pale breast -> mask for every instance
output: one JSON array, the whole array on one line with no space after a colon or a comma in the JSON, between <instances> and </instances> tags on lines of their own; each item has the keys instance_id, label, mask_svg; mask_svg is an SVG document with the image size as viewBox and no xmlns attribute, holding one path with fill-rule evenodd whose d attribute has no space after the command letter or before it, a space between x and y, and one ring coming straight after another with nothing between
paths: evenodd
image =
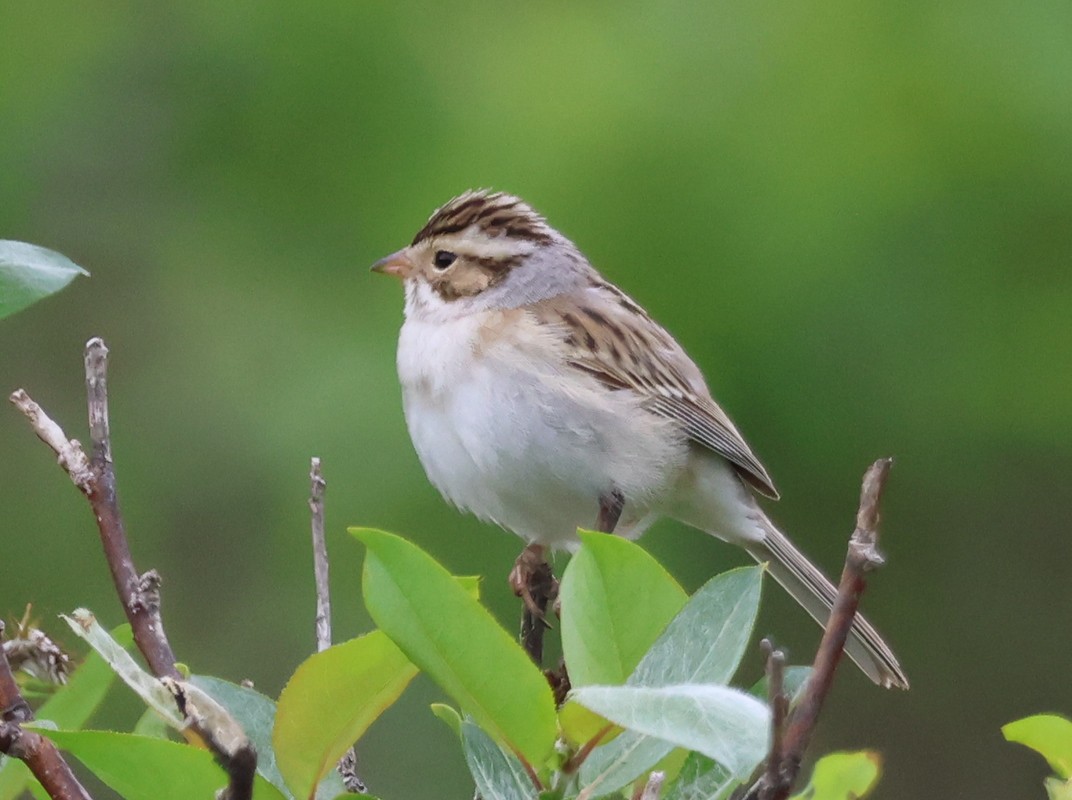
<instances>
[{"instance_id":1,"label":"pale breast","mask_svg":"<svg viewBox=\"0 0 1072 800\"><path fill-rule=\"evenodd\" d=\"M429 478L448 500L535 542L566 543L574 538L577 526L590 527L596 519L599 495L615 488L626 496L627 525L659 500L686 460L687 445L678 427L640 408L639 399L629 391L614 391L568 365L562 342L526 311L493 311L435 323L407 320L399 339L398 364L407 422L413 442Z\"/></svg>"}]
</instances>

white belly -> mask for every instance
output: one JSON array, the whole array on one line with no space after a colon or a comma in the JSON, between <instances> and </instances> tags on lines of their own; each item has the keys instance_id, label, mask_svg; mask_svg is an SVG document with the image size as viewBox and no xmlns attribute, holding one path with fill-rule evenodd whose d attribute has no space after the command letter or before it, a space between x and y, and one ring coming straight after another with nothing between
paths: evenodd
<instances>
[{"instance_id":1,"label":"white belly","mask_svg":"<svg viewBox=\"0 0 1072 800\"><path fill-rule=\"evenodd\" d=\"M521 311L494 312L430 324L408 319L400 334L398 360L406 418L413 443L430 480L449 501L530 540L562 547L574 543L576 527L593 527L599 510L599 497L619 490L627 501L618 532L637 535L650 507L658 505L686 462L687 446L675 426L639 408L636 397L628 392L611 392L585 374L566 366L555 341Z\"/></svg>"}]
</instances>

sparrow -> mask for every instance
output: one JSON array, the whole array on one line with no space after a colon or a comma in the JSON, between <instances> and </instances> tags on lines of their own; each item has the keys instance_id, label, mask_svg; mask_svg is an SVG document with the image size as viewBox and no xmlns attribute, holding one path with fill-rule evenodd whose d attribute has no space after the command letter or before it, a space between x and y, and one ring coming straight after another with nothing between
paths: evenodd
<instances>
[{"instance_id":1,"label":"sparrow","mask_svg":"<svg viewBox=\"0 0 1072 800\"><path fill-rule=\"evenodd\" d=\"M596 516L617 534L635 539L661 517L669 517L741 547L762 564L814 619L824 624L837 592L833 585L766 516L756 497L779 498L774 482L729 417L713 399L702 374L678 342L635 301L599 273L577 247L523 200L510 194L481 190L462 193L434 212L408 246L378 261L371 269L401 279L405 294L404 319L398 339L397 364L408 431L427 477L449 503L515 533L532 546L568 550L578 546L577 528L590 527ZM847 655L879 686L907 688L909 683L895 655L869 621L857 614L846 648Z\"/></svg>"}]
</instances>

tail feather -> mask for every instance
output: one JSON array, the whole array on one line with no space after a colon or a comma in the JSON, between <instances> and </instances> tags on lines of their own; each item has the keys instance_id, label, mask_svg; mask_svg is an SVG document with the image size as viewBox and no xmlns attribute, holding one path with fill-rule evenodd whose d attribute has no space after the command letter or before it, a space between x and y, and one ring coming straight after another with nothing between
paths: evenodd
<instances>
[{"instance_id":1,"label":"tail feather","mask_svg":"<svg viewBox=\"0 0 1072 800\"><path fill-rule=\"evenodd\" d=\"M750 542L747 546L750 553L758 562L769 562L770 573L808 613L821 625L825 625L836 596L836 587L779 531L769 524L764 526L767 534L762 541ZM873 626L862 615L857 614L844 650L867 676L882 687L908 689L909 682L894 653Z\"/></svg>"}]
</instances>

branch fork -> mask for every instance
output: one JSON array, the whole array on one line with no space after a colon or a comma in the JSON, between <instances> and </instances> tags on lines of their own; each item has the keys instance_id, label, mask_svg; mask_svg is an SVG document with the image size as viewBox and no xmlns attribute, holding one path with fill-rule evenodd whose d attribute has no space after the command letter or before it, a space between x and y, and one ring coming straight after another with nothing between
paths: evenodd
<instances>
[{"instance_id":1,"label":"branch fork","mask_svg":"<svg viewBox=\"0 0 1072 800\"><path fill-rule=\"evenodd\" d=\"M134 632L135 641L153 674L171 689L177 705L192 730L202 739L229 776L229 785L219 794L220 800L250 800L256 764L256 750L231 716L207 697L192 706L189 701L190 686L183 681L160 617L160 575L154 570L139 574L134 566L117 497L110 439L107 388L107 347L99 337L86 343L84 356L88 412L92 456L88 458L81 444L67 435L22 388L14 392L9 399L26 416L37 436L54 451L62 468L88 500L96 520L104 551L119 598ZM87 798L84 789L59 788L56 793L38 776L53 798ZM2 687L6 657L0 667L0 691ZM25 742L32 732L23 731L17 741ZM41 752L55 749L49 741Z\"/></svg>"},{"instance_id":2,"label":"branch fork","mask_svg":"<svg viewBox=\"0 0 1072 800\"><path fill-rule=\"evenodd\" d=\"M866 574L883 565L884 559L878 550L879 505L893 461L888 457L874 462L864 475L855 529L848 544L846 559L836 598L800 701L790 713L789 700L782 688L785 656L765 639L761 644L766 661L769 698L772 710L772 733L770 751L761 775L743 795L742 800L785 800L792 789L827 695L830 689L863 593L866 588Z\"/></svg>"}]
</instances>

